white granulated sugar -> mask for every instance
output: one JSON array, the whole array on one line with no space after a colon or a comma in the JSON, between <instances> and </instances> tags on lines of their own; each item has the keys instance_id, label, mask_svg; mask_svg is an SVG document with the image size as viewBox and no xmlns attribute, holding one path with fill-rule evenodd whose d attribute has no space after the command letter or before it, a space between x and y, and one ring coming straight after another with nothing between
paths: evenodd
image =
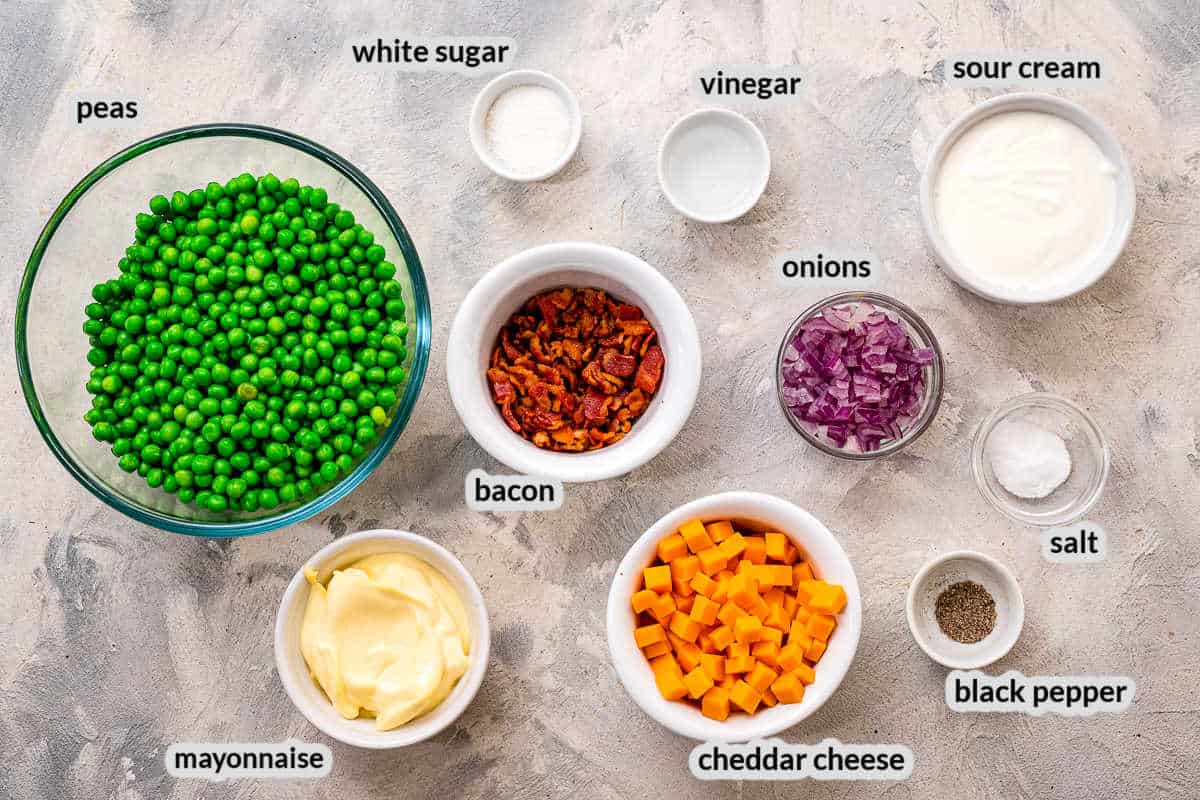
<instances>
[{"instance_id":1,"label":"white granulated sugar","mask_svg":"<svg viewBox=\"0 0 1200 800\"><path fill-rule=\"evenodd\" d=\"M1072 463L1065 442L1057 434L1035 425L1020 421L1005 421L998 424L989 436L987 454L992 471L999 483L1010 493L1018 497L1033 499L1046 497L1066 481L1070 474Z\"/></svg>"},{"instance_id":2,"label":"white granulated sugar","mask_svg":"<svg viewBox=\"0 0 1200 800\"><path fill-rule=\"evenodd\" d=\"M517 174L534 175L549 169L562 155L566 149L570 138L571 122L567 107L557 93L544 86L528 84L513 87L500 94L490 107L485 122L485 136L488 149L505 167Z\"/></svg>"}]
</instances>

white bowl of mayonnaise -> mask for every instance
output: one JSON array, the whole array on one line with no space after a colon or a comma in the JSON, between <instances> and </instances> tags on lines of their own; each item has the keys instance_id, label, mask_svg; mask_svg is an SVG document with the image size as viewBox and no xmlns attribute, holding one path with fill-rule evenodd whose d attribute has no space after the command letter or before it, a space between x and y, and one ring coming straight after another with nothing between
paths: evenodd
<instances>
[{"instance_id":1,"label":"white bowl of mayonnaise","mask_svg":"<svg viewBox=\"0 0 1200 800\"><path fill-rule=\"evenodd\" d=\"M436 543L407 531L369 530L338 538L313 555L290 581L281 601L275 628L275 659L280 680L296 708L323 733L346 744L367 749L398 748L431 738L456 720L474 698L486 671L491 633L483 597L475 581L456 557Z\"/></svg>"},{"instance_id":2,"label":"white bowl of mayonnaise","mask_svg":"<svg viewBox=\"0 0 1200 800\"><path fill-rule=\"evenodd\" d=\"M1058 97L1036 93L1013 93L997 97L970 108L947 127L932 149L919 189L923 226L936 259L951 278L969 290L996 302L1020 304L1054 302L1083 291L1101 278L1118 259L1128 239L1134 218L1135 192L1132 173L1117 139L1098 119L1078 105Z\"/></svg>"}]
</instances>

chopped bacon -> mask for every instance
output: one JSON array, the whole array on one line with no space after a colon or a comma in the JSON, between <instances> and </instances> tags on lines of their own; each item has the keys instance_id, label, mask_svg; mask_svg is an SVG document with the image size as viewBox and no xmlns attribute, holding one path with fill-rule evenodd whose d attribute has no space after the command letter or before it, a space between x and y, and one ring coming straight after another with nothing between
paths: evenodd
<instances>
[{"instance_id":1,"label":"chopped bacon","mask_svg":"<svg viewBox=\"0 0 1200 800\"><path fill-rule=\"evenodd\" d=\"M639 306L627 304L617 304L614 309L614 316L619 320L636 320L641 319L645 316Z\"/></svg>"},{"instance_id":2,"label":"chopped bacon","mask_svg":"<svg viewBox=\"0 0 1200 800\"><path fill-rule=\"evenodd\" d=\"M502 416L511 429L518 433L521 433L521 428L520 424L515 417L513 413L513 404L509 403L501 406L501 412Z\"/></svg>"},{"instance_id":3,"label":"chopped bacon","mask_svg":"<svg viewBox=\"0 0 1200 800\"><path fill-rule=\"evenodd\" d=\"M657 391L665 363L665 357L660 346L654 345L647 350L634 378L634 385L647 394L652 394Z\"/></svg>"},{"instance_id":4,"label":"chopped bacon","mask_svg":"<svg viewBox=\"0 0 1200 800\"><path fill-rule=\"evenodd\" d=\"M630 355L624 355L610 348L601 352L601 365L604 371L612 375L620 377L626 377L633 375L638 366L637 359Z\"/></svg>"},{"instance_id":5,"label":"chopped bacon","mask_svg":"<svg viewBox=\"0 0 1200 800\"><path fill-rule=\"evenodd\" d=\"M511 383L506 380L492 383L493 400L500 405L505 405L512 402L516 396L515 391Z\"/></svg>"},{"instance_id":6,"label":"chopped bacon","mask_svg":"<svg viewBox=\"0 0 1200 800\"><path fill-rule=\"evenodd\" d=\"M590 387L584 395L583 410L584 408L584 418L588 421L603 420L608 414L608 408L609 396L603 394Z\"/></svg>"}]
</instances>

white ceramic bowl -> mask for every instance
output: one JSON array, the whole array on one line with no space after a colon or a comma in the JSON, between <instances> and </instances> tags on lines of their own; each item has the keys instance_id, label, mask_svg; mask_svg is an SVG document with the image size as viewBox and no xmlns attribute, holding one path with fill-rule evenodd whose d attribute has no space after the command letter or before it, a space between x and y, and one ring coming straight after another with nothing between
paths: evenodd
<instances>
[{"instance_id":1,"label":"white ceramic bowl","mask_svg":"<svg viewBox=\"0 0 1200 800\"><path fill-rule=\"evenodd\" d=\"M653 524L627 552L613 579L607 604L607 635L610 652L618 676L630 696L650 717L677 734L703 741L742 742L775 734L799 723L823 705L840 685L855 656L862 627L861 596L856 576L848 557L832 533L811 514L780 498L760 493L738 491L712 495L691 502L673 510ZM802 702L759 709L753 716L735 712L724 722L706 718L696 707L684 702L667 700L658 692L648 660L634 643L635 616L630 604L644 568L652 562L659 542L694 517L706 521L729 519L756 530L775 530L787 534L812 563L816 577L843 586L847 596L847 606L837 617L838 625L821 660L816 664L816 681L806 689Z\"/></svg>"},{"instance_id":2,"label":"white ceramic bowl","mask_svg":"<svg viewBox=\"0 0 1200 800\"><path fill-rule=\"evenodd\" d=\"M1135 187L1130 166L1117 139L1101 121L1081 106L1056 96L1038 93L1023 92L1000 95L968 109L945 129L932 148L920 183L920 204L923 228L936 259L947 275L965 288L992 301L1015 304L1030 304L1052 302L1069 297L1088 288L1106 274L1123 251L1132 229L1135 210ZM934 197L936 180L947 154L963 133L976 124L994 115L1012 111L1033 111L1054 114L1078 126L1093 139L1104 155L1116 167L1117 201L1115 217L1109 236L1091 263L1069 282L1050 285L1045 289L1015 289L988 282L960 260L941 233L936 216Z\"/></svg>"},{"instance_id":3,"label":"white ceramic bowl","mask_svg":"<svg viewBox=\"0 0 1200 800\"><path fill-rule=\"evenodd\" d=\"M497 175L516 182L533 182L546 179L557 173L573 158L581 139L582 117L579 105L574 94L562 81L547 73L537 70L525 69L503 73L486 84L475 99L469 118L469 136L473 147L480 160ZM565 150L543 170L531 173L515 172L498 159L488 147L486 131L486 119L493 103L504 92L519 85L536 85L546 87L557 93L566 107L571 123L570 133Z\"/></svg>"},{"instance_id":4,"label":"white ceramic bowl","mask_svg":"<svg viewBox=\"0 0 1200 800\"><path fill-rule=\"evenodd\" d=\"M692 316L681 297L667 279L636 256L612 247L588 243L568 242L539 246L522 252L495 266L478 281L461 304L450 329L447 359L448 383L453 404L470 434L493 457L518 473L555 478L567 482L602 480L627 473L655 456L674 438L692 411L697 396L702 365L699 336ZM485 373L500 330L515 311L531 297L543 291L562 286L603 288L620 300L640 306L655 329L666 360L661 384L647 409L622 440L613 445L585 453L564 453L542 450L509 429L492 399Z\"/></svg>"},{"instance_id":5,"label":"white ceramic bowl","mask_svg":"<svg viewBox=\"0 0 1200 800\"><path fill-rule=\"evenodd\" d=\"M313 725L330 737L353 746L370 749L389 749L411 745L434 736L457 719L474 698L486 672L490 648L490 628L485 604L477 584L458 559L440 545L413 533L391 530L368 530L336 539L313 555L291 580L281 600L275 627L275 661L280 680L293 704ZM404 553L423 560L443 574L462 598L469 619L471 639L468 669L445 700L430 712L392 730L378 732L372 719L345 720L335 709L321 689L311 677L300 650L300 633L309 593L305 569L314 568L323 583L334 571L366 556L382 553Z\"/></svg>"},{"instance_id":6,"label":"white ceramic bowl","mask_svg":"<svg viewBox=\"0 0 1200 800\"><path fill-rule=\"evenodd\" d=\"M1020 587L1010 570L993 558L982 553L964 550L951 552L935 558L924 565L911 583L906 600L906 615L913 638L931 659L949 668L965 670L982 668L998 660L1008 653L1019 637L1024 622L1024 606ZM963 580L971 580L983 586L994 598L996 609L996 622L993 631L982 641L972 644L957 643L943 633L935 617L935 607L938 596L948 587Z\"/></svg>"},{"instance_id":7,"label":"white ceramic bowl","mask_svg":"<svg viewBox=\"0 0 1200 800\"><path fill-rule=\"evenodd\" d=\"M657 163L658 177L663 192L674 208L687 217L705 223L729 222L747 213L758 201L766 187L770 173L770 151L763 134L749 119L731 110L719 108L708 108L692 112L677 120L666 133L660 145ZM705 195L721 198L721 202L703 209L689 199L671 165L675 157L683 157L680 152L688 138L705 127L710 127L736 139L741 150L744 163L741 168L729 171L705 169L703 179ZM693 142L696 147L702 146L703 142ZM707 163L699 166L704 169L711 165Z\"/></svg>"}]
</instances>

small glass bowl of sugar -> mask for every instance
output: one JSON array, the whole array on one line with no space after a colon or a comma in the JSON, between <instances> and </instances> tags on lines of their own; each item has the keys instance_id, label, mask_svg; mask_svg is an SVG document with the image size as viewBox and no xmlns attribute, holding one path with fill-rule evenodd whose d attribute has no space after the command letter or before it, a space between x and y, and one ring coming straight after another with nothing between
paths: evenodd
<instances>
[{"instance_id":1,"label":"small glass bowl of sugar","mask_svg":"<svg viewBox=\"0 0 1200 800\"><path fill-rule=\"evenodd\" d=\"M544 180L559 172L575 155L581 136L582 120L578 102L569 88L557 78L538 70L517 70L502 74L487 84L476 98L470 115L469 132L472 145L481 161L496 174L513 181L528 182Z\"/></svg>"},{"instance_id":2,"label":"small glass bowl of sugar","mask_svg":"<svg viewBox=\"0 0 1200 800\"><path fill-rule=\"evenodd\" d=\"M1000 511L1018 522L1039 527L1066 525L1083 517L1101 497L1111 463L1109 449L1095 420L1084 410L1070 401L1049 393L1035 392L1016 397L1001 405L984 420L974 438L971 463L973 475L983 496Z\"/></svg>"}]
</instances>

